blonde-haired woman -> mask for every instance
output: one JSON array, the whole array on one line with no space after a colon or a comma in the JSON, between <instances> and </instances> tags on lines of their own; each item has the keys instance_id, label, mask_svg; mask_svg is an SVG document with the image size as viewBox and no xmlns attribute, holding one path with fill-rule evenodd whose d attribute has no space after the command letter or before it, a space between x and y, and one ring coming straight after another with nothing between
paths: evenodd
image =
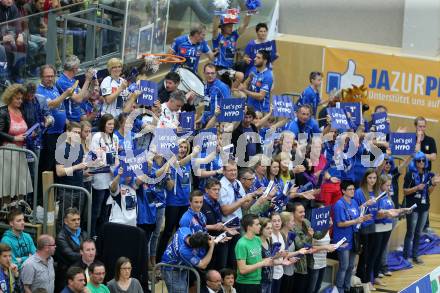
<instances>
[{"instance_id":1,"label":"blonde-haired woman","mask_svg":"<svg viewBox=\"0 0 440 293\"><path fill-rule=\"evenodd\" d=\"M100 87L102 96L104 100L101 114L111 114L116 118L123 110L124 102L128 99L129 93L127 89L128 85L127 81L121 77L123 66L123 64L121 60L117 58L111 58L107 63L107 69L109 73L109 76L105 77L101 83Z\"/></svg>"},{"instance_id":2,"label":"blonde-haired woman","mask_svg":"<svg viewBox=\"0 0 440 293\"><path fill-rule=\"evenodd\" d=\"M10 147L23 148L26 138L25 133L28 129L27 123L25 122L21 107L26 90L21 84L13 84L6 89L2 97L5 106L0 109L0 145ZM33 191L32 183L25 153L6 150L0 151L0 197L9 196L13 197L20 195L25 195Z\"/></svg>"}]
</instances>

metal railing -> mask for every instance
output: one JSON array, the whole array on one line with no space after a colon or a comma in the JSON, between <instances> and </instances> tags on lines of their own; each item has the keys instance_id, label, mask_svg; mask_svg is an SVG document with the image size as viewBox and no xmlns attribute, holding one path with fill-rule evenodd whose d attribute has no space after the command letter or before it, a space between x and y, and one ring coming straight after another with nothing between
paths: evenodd
<instances>
[{"instance_id":1,"label":"metal railing","mask_svg":"<svg viewBox=\"0 0 440 293\"><path fill-rule=\"evenodd\" d=\"M157 263L154 267L152 271L152 275L151 290L152 293L156 293L157 292L155 287L156 274L156 270L162 268L169 268L172 270L187 271L187 275L186 278L188 289L191 284L189 284L189 273L191 272L195 275L196 279L195 282L196 293L200 293L201 280L200 277L199 273L195 268L186 266L178 265L174 265L162 263ZM163 281L161 285L162 287L161 293L165 292L164 291L164 284L166 287L166 283L162 275L162 277ZM169 293L173 293L168 288L167 286L167 292Z\"/></svg>"},{"instance_id":2,"label":"metal railing","mask_svg":"<svg viewBox=\"0 0 440 293\"><path fill-rule=\"evenodd\" d=\"M15 147L7 146L0 146L0 153L2 157L2 176L1 180L2 184L1 189L3 196L5 185L5 181L8 177L5 172L5 168L10 168L6 172L10 173L9 174L10 183L9 187L10 187L12 191L12 184L15 185L15 192L17 192L17 187L19 192L15 194L11 194L11 196L16 195L20 195L20 186L16 186L21 183L18 181L20 180L21 162L23 159L26 163L26 169L30 172L26 155L29 155L33 160L33 184L31 184L33 187L32 205L31 203L32 211L31 215L27 215L31 223L36 224L37 197L38 185L38 169L39 159L35 153L27 149ZM15 176L16 182L11 182L13 177L13 172L14 168L18 168L15 175L17 175L17 171L19 176ZM13 164L14 158L13 154L14 152L18 153L18 163ZM5 157L9 152L10 164L5 163L6 157ZM27 181L28 179L26 174L26 181L25 186L27 186ZM19 154L25 154L24 158ZM27 194L23 194L21 195L27 196Z\"/></svg>"},{"instance_id":3,"label":"metal railing","mask_svg":"<svg viewBox=\"0 0 440 293\"><path fill-rule=\"evenodd\" d=\"M88 190L82 187L60 184L51 184L44 192L44 196L43 201L44 205L43 224L43 233L48 233L48 226L49 222L56 225L55 218L55 213L56 209L54 207L53 215L50 216L50 222L49 219L49 213L48 209L49 205L48 198L49 200L49 194L53 189L56 197L59 192L55 192L60 189L64 191L70 191L71 196L73 196L75 192L79 192L80 200L79 198L79 203L81 203L81 198L83 194L87 197L87 201L86 205L87 209L87 232L90 236L91 228L92 201L92 196ZM63 207L59 206L58 219L62 220L64 216L64 202ZM81 206L76 206L70 205L79 209L80 215L83 215L83 211ZM64 192L63 196L66 194Z\"/></svg>"}]
</instances>

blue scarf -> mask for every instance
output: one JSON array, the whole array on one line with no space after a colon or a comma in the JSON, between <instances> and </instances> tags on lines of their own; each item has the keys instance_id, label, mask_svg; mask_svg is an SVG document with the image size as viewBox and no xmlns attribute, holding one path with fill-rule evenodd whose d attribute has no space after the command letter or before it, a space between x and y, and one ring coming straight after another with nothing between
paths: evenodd
<instances>
[{"instance_id":1,"label":"blue scarf","mask_svg":"<svg viewBox=\"0 0 440 293\"><path fill-rule=\"evenodd\" d=\"M205 193L204 196L204 203L205 203L212 208L211 209L214 211L216 217L216 221L217 223L221 222L222 216L221 208L219 203L218 202L213 200Z\"/></svg>"}]
</instances>

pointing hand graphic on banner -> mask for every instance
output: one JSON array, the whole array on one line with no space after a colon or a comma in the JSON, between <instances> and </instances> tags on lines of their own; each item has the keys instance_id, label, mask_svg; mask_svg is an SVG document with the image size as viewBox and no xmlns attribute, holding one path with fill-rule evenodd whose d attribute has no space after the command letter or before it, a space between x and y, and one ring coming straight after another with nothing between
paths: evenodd
<instances>
[{"instance_id":1,"label":"pointing hand graphic on banner","mask_svg":"<svg viewBox=\"0 0 440 293\"><path fill-rule=\"evenodd\" d=\"M351 88L353 85L360 86L364 84L365 78L361 75L356 75L356 63L351 59L349 59L347 69L345 73L329 72L327 75L327 86L326 90L328 94L335 89L339 90L340 89Z\"/></svg>"}]
</instances>

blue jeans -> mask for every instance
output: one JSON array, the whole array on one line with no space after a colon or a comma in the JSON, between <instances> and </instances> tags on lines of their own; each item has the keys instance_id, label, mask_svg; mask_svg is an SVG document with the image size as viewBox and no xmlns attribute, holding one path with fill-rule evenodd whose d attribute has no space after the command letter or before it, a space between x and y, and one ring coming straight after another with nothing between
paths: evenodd
<instances>
[{"instance_id":1,"label":"blue jeans","mask_svg":"<svg viewBox=\"0 0 440 293\"><path fill-rule=\"evenodd\" d=\"M272 292L271 288L272 290L272 283L267 281L266 282L262 282L261 285L261 293L270 293Z\"/></svg>"},{"instance_id":2,"label":"blue jeans","mask_svg":"<svg viewBox=\"0 0 440 293\"><path fill-rule=\"evenodd\" d=\"M179 293L187 293L188 291L188 272L185 270L174 270L162 269L161 271L162 277L166 285L167 289L168 292Z\"/></svg>"},{"instance_id":3,"label":"blue jeans","mask_svg":"<svg viewBox=\"0 0 440 293\"><path fill-rule=\"evenodd\" d=\"M403 254L404 258L410 257L409 251L410 251L412 245L412 257L415 258L418 256L419 240L427 219L428 215L428 210L423 212L414 212L406 216L407 222L407 231L405 237Z\"/></svg>"},{"instance_id":4,"label":"blue jeans","mask_svg":"<svg viewBox=\"0 0 440 293\"><path fill-rule=\"evenodd\" d=\"M336 286L339 293L344 293L344 290L350 290L352 272L354 267L354 263L356 254L350 250L338 250L339 268L337 272L336 279Z\"/></svg>"},{"instance_id":5,"label":"blue jeans","mask_svg":"<svg viewBox=\"0 0 440 293\"><path fill-rule=\"evenodd\" d=\"M308 283L309 288L308 288L307 292L312 293L318 293L320 288L321 287L325 271L326 267L319 269L309 269L309 285Z\"/></svg>"},{"instance_id":6,"label":"blue jeans","mask_svg":"<svg viewBox=\"0 0 440 293\"><path fill-rule=\"evenodd\" d=\"M156 255L157 246L161 228L165 218L165 208L158 208L156 214L156 226L154 231L152 234L149 247L150 257L155 257Z\"/></svg>"}]
</instances>

